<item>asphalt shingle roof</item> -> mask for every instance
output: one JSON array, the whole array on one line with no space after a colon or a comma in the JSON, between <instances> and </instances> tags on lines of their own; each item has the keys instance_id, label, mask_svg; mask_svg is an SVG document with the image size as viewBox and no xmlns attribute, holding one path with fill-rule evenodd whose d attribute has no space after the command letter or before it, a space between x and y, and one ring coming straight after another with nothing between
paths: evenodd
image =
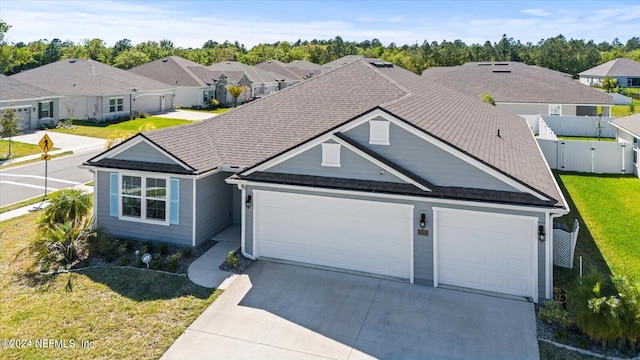
<instances>
[{"instance_id":1,"label":"asphalt shingle roof","mask_svg":"<svg viewBox=\"0 0 640 360\"><path fill-rule=\"evenodd\" d=\"M636 114L634 115L628 116L616 119L610 122L619 127L624 129L633 134L640 136L640 114Z\"/></svg>"},{"instance_id":2,"label":"asphalt shingle roof","mask_svg":"<svg viewBox=\"0 0 640 360\"><path fill-rule=\"evenodd\" d=\"M13 101L31 99L37 99L59 97L59 96L49 91L4 75L0 74L0 101L4 102L7 101Z\"/></svg>"},{"instance_id":3,"label":"asphalt shingle roof","mask_svg":"<svg viewBox=\"0 0 640 360\"><path fill-rule=\"evenodd\" d=\"M299 81L303 79L299 72L299 69L291 68L286 64L277 60L270 60L254 65L254 67L277 74L281 76L279 80L292 81Z\"/></svg>"},{"instance_id":4,"label":"asphalt shingle roof","mask_svg":"<svg viewBox=\"0 0 640 360\"><path fill-rule=\"evenodd\" d=\"M565 206L552 175L525 120L484 103L477 97L458 92L398 67L377 68L361 59L232 110L215 118L184 126L146 132L144 136L196 170L193 173L202 173L224 165L245 168L252 167L333 129L377 108L391 113L416 128L463 152L520 183L557 201L560 206Z\"/></svg>"},{"instance_id":5,"label":"asphalt shingle roof","mask_svg":"<svg viewBox=\"0 0 640 360\"><path fill-rule=\"evenodd\" d=\"M579 75L584 76L614 77L621 76L640 76L640 63L627 58L618 58L605 63L579 73Z\"/></svg>"},{"instance_id":6,"label":"asphalt shingle roof","mask_svg":"<svg viewBox=\"0 0 640 360\"><path fill-rule=\"evenodd\" d=\"M60 95L99 96L130 93L135 89L139 91L163 90L172 88L170 85L89 59L65 59L15 74L10 77L45 89Z\"/></svg>"},{"instance_id":7,"label":"asphalt shingle roof","mask_svg":"<svg viewBox=\"0 0 640 360\"><path fill-rule=\"evenodd\" d=\"M239 62L235 61L227 61L225 62L220 62L209 66L208 68L214 71L219 71L224 72L226 76L230 76L226 74L231 71L236 72L244 72L251 81L255 83L271 83L276 82L276 79L282 79L282 75L281 75Z\"/></svg>"},{"instance_id":8,"label":"asphalt shingle roof","mask_svg":"<svg viewBox=\"0 0 640 360\"><path fill-rule=\"evenodd\" d=\"M159 81L172 86L199 86L204 87L212 83L215 75L213 71L200 64L194 62L177 56L171 56L153 61L128 70L133 73Z\"/></svg>"},{"instance_id":9,"label":"asphalt shingle roof","mask_svg":"<svg viewBox=\"0 0 640 360\"><path fill-rule=\"evenodd\" d=\"M518 62L483 63L471 62L459 66L443 68L430 68L423 72L422 76L464 93L477 96L484 93L491 95L496 102L521 103L568 104L603 105L613 105L613 101L610 96L573 80L566 74L541 67L531 66Z\"/></svg>"}]
</instances>

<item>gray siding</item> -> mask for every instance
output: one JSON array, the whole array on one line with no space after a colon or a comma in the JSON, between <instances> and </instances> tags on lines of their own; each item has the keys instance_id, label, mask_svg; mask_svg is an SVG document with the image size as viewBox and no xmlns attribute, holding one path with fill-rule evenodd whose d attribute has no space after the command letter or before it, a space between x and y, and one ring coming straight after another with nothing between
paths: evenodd
<instances>
[{"instance_id":1,"label":"gray siding","mask_svg":"<svg viewBox=\"0 0 640 360\"><path fill-rule=\"evenodd\" d=\"M403 181L385 171L371 162L341 145L340 154L341 167L332 167L322 166L322 146L318 145L267 170L270 172L291 174L321 176L340 178L367 180L390 182L403 183Z\"/></svg>"},{"instance_id":2,"label":"gray siding","mask_svg":"<svg viewBox=\"0 0 640 360\"><path fill-rule=\"evenodd\" d=\"M185 246L192 246L192 197L193 191L191 179L180 179L179 220L179 224L175 225L157 225L125 220L120 220L116 217L110 217L110 195L109 193L110 171L98 171L97 181L94 185L97 196L96 213L97 211L97 225L111 235L135 239L165 242Z\"/></svg>"},{"instance_id":3,"label":"gray siding","mask_svg":"<svg viewBox=\"0 0 640 360\"><path fill-rule=\"evenodd\" d=\"M340 198L345 198L407 204L414 206L414 230L413 234L414 248L414 283L422 285L433 286L433 270L434 266L433 257L433 207L444 207L453 209L472 210L476 211L537 217L540 224L544 224L544 214L535 212L483 208L481 204L477 206L469 206L449 204L432 203L427 200L423 201L389 199L381 198L374 198L366 195L358 196L332 193L323 195ZM544 243L538 242L538 294L540 303L545 297L545 254ZM254 205L247 209L245 227L245 249L248 253L253 254L253 213ZM420 213L425 213L427 222L425 230L428 230L428 236L418 235ZM280 191L275 189L256 186L247 186L247 193L252 195L254 190ZM293 193L322 195L322 193L299 190L287 190L286 192Z\"/></svg>"},{"instance_id":4,"label":"gray siding","mask_svg":"<svg viewBox=\"0 0 640 360\"><path fill-rule=\"evenodd\" d=\"M201 179L197 180L196 189L196 245L208 240L214 235L232 224L233 220L233 189L235 185L227 184L224 180L232 174L220 172Z\"/></svg>"},{"instance_id":5,"label":"gray siding","mask_svg":"<svg viewBox=\"0 0 640 360\"><path fill-rule=\"evenodd\" d=\"M242 194L241 190L239 190L237 186L233 185L233 224L241 224L241 215L242 209L244 205L242 201Z\"/></svg>"},{"instance_id":6,"label":"gray siding","mask_svg":"<svg viewBox=\"0 0 640 360\"><path fill-rule=\"evenodd\" d=\"M175 162L170 159L165 155L161 153L155 149L150 145L144 142L141 142L128 149L112 157L114 159L134 161L140 161L156 163L171 164L175 164Z\"/></svg>"},{"instance_id":7,"label":"gray siding","mask_svg":"<svg viewBox=\"0 0 640 360\"><path fill-rule=\"evenodd\" d=\"M526 104L502 103L497 103L496 106L501 109L514 114L521 115L549 115L549 104L532 104L534 103Z\"/></svg>"},{"instance_id":8,"label":"gray siding","mask_svg":"<svg viewBox=\"0 0 640 360\"><path fill-rule=\"evenodd\" d=\"M460 159L393 124L390 124L389 135L390 145L369 145L369 124L365 123L348 131L345 135L410 171L420 176L434 185L486 189L508 191L517 191L510 186Z\"/></svg>"}]
</instances>

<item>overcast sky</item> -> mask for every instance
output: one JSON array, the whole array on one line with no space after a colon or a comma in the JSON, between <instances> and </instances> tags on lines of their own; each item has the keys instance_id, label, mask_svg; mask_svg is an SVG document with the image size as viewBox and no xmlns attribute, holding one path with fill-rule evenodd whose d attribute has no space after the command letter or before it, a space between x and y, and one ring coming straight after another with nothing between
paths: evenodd
<instances>
[{"instance_id":1,"label":"overcast sky","mask_svg":"<svg viewBox=\"0 0 640 360\"><path fill-rule=\"evenodd\" d=\"M118 40L126 38L136 44L142 41L168 39L177 47L201 47L207 40L239 42L250 48L259 43L333 38L339 36L348 41L379 39L385 46L394 41L397 45L460 39L469 44L499 41L503 33L524 43L537 41L561 34L568 38L610 42L617 37L622 43L634 36L640 36L640 1L470 1L340 1L336 0L316 1L170 1L44 0L34 1L0 0L0 18L12 26L5 39L13 43L56 38L78 42L84 39L99 38L111 46Z\"/></svg>"}]
</instances>

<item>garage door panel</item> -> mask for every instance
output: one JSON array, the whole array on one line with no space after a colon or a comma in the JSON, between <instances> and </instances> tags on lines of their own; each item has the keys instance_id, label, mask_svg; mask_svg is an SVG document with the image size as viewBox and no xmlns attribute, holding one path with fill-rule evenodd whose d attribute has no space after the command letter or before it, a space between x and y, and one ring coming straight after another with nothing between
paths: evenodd
<instances>
[{"instance_id":1,"label":"garage door panel","mask_svg":"<svg viewBox=\"0 0 640 360\"><path fill-rule=\"evenodd\" d=\"M437 213L437 222L436 226L437 240L436 254L438 263L438 283L523 296L534 296L535 268L533 259L536 242L534 235L536 219L531 217L490 214L479 212L448 210L440 209Z\"/></svg>"},{"instance_id":2,"label":"garage door panel","mask_svg":"<svg viewBox=\"0 0 640 360\"><path fill-rule=\"evenodd\" d=\"M265 191L256 191L254 196L256 241L259 256L296 261L405 278L410 278L412 206L377 202Z\"/></svg>"}]
</instances>

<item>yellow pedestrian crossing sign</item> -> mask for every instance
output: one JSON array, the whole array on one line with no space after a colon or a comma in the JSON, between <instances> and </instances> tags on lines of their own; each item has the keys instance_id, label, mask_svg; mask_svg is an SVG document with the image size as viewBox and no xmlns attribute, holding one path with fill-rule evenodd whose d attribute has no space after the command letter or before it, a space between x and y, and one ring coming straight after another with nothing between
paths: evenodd
<instances>
[{"instance_id":1,"label":"yellow pedestrian crossing sign","mask_svg":"<svg viewBox=\"0 0 640 360\"><path fill-rule=\"evenodd\" d=\"M47 154L41 154L41 160L51 160L51 155Z\"/></svg>"},{"instance_id":2,"label":"yellow pedestrian crossing sign","mask_svg":"<svg viewBox=\"0 0 640 360\"><path fill-rule=\"evenodd\" d=\"M39 144L41 148L45 154L52 148L54 144L50 137L49 138L48 134L45 134L40 141Z\"/></svg>"}]
</instances>

